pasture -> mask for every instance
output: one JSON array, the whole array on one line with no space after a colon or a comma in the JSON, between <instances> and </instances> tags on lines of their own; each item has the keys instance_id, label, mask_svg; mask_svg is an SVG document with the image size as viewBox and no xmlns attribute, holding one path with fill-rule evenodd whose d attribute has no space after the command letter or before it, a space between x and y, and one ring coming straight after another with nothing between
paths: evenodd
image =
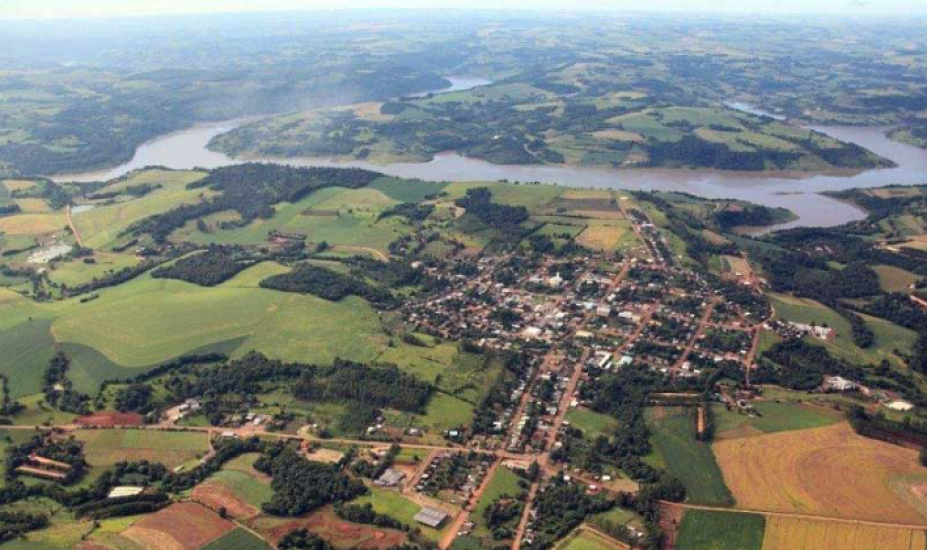
<instances>
[{"instance_id":1,"label":"pasture","mask_svg":"<svg viewBox=\"0 0 927 550\"><path fill-rule=\"evenodd\" d=\"M879 279L880 285L885 292L905 292L909 290L911 286L919 280L918 276L906 270L897 267L885 265L877 265L872 268L877 274Z\"/></svg>"},{"instance_id":2,"label":"pasture","mask_svg":"<svg viewBox=\"0 0 927 550\"><path fill-rule=\"evenodd\" d=\"M762 550L829 550L833 549L846 550L910 550L924 548L927 544L927 537L924 530L917 530L814 520L771 516L766 519L766 527Z\"/></svg>"},{"instance_id":3,"label":"pasture","mask_svg":"<svg viewBox=\"0 0 927 550\"><path fill-rule=\"evenodd\" d=\"M713 446L725 480L740 507L751 510L798 513L887 522L918 523L927 519L918 488L927 483L927 473L917 460L917 452L857 435L846 422L824 427L718 441Z\"/></svg>"},{"instance_id":4,"label":"pasture","mask_svg":"<svg viewBox=\"0 0 927 550\"><path fill-rule=\"evenodd\" d=\"M898 366L904 366L902 361L894 352L895 348L908 353L917 335L912 331L893 324L885 320L869 316L862 316L875 334L875 345L865 349L860 348L853 343L852 330L848 321L831 309L816 301L779 294L770 294L770 299L778 318L782 320L831 327L836 331L836 338L827 342L815 339L808 340L823 345L836 356L854 363L862 361L872 364L877 364L886 359Z\"/></svg>"},{"instance_id":5,"label":"pasture","mask_svg":"<svg viewBox=\"0 0 927 550\"><path fill-rule=\"evenodd\" d=\"M242 349L261 351L275 358L327 363L338 357L360 360L372 360L387 343L376 314L363 299L350 297L338 302L330 302L315 297L262 289L224 286L208 288L171 280L157 280L144 276L130 282L102 292L100 298L83 305L72 299L56 304L60 312L50 331L59 342L78 344L94 349L115 365L134 368L149 367L192 351L238 339L245 339Z\"/></svg>"},{"instance_id":6,"label":"pasture","mask_svg":"<svg viewBox=\"0 0 927 550\"><path fill-rule=\"evenodd\" d=\"M786 431L807 429L827 426L841 421L843 417L840 413L822 406L795 403L767 401L754 401L753 405L759 416L752 418L735 410L730 412L723 404L712 404L715 426L715 440L726 439Z\"/></svg>"},{"instance_id":7,"label":"pasture","mask_svg":"<svg viewBox=\"0 0 927 550\"><path fill-rule=\"evenodd\" d=\"M766 518L761 515L730 512L717 512L701 510L687 510L684 516L675 546L676 550L766 550L764 543L764 530L766 526Z\"/></svg>"},{"instance_id":8,"label":"pasture","mask_svg":"<svg viewBox=\"0 0 927 550\"><path fill-rule=\"evenodd\" d=\"M616 224L600 225L597 224L589 226L578 235L575 240L579 244L593 250L604 251L611 251L620 248L622 244L627 241L626 237L630 233L633 238L633 233L628 228L620 226Z\"/></svg>"},{"instance_id":9,"label":"pasture","mask_svg":"<svg viewBox=\"0 0 927 550\"><path fill-rule=\"evenodd\" d=\"M193 492L193 496L196 500L204 503L215 509L221 506L226 508L231 516L238 518L248 518L256 516L260 511L261 505L271 499L273 495L273 491L270 486L270 479L265 475L253 469L253 463L259 455L253 454L247 454L236 458L224 465L223 469L208 478L204 483L197 486Z\"/></svg>"},{"instance_id":10,"label":"pasture","mask_svg":"<svg viewBox=\"0 0 927 550\"><path fill-rule=\"evenodd\" d=\"M74 431L75 438L85 443L84 450L87 461L94 467L106 467L125 460L145 460L162 463L170 469L204 455L209 449L207 434L200 432L174 432L131 429L99 430L91 429Z\"/></svg>"},{"instance_id":11,"label":"pasture","mask_svg":"<svg viewBox=\"0 0 927 550\"><path fill-rule=\"evenodd\" d=\"M567 413L565 419L569 422L571 427L580 429L585 437L590 440L594 440L600 436L611 436L619 425L618 421L611 416L593 411L589 409L571 408Z\"/></svg>"},{"instance_id":12,"label":"pasture","mask_svg":"<svg viewBox=\"0 0 927 550\"><path fill-rule=\"evenodd\" d=\"M667 470L682 481L686 488L688 502L700 504L727 506L733 504L733 500L714 456L711 446L696 439L694 420L686 413L685 409L657 408L647 410L647 421L652 433L651 440L656 456L656 464L665 466Z\"/></svg>"}]
</instances>

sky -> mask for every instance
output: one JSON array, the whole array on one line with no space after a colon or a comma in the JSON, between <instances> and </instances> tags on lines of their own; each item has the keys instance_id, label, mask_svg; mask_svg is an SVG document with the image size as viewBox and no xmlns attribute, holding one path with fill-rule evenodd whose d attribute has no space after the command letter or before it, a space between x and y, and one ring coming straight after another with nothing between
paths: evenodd
<instances>
[{"instance_id":1,"label":"sky","mask_svg":"<svg viewBox=\"0 0 927 550\"><path fill-rule=\"evenodd\" d=\"M469 9L614 10L639 11L679 11L698 13L818 14L869 15L927 15L927 0L0 0L0 19L40 18L111 17L270 11L352 9L433 9L438 8Z\"/></svg>"}]
</instances>

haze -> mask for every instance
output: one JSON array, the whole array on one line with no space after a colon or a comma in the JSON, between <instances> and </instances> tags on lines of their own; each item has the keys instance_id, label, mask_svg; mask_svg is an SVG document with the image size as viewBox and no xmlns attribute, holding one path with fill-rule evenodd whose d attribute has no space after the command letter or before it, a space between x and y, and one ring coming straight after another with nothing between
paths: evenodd
<instances>
[{"instance_id":1,"label":"haze","mask_svg":"<svg viewBox=\"0 0 927 550\"><path fill-rule=\"evenodd\" d=\"M227 2L175 0L140 1L136 0L8 0L0 4L0 18L43 18L114 17L262 11L354 9L532 9L555 10L619 10L706 13L818 14L903 16L927 14L927 5L921 0L751 0L706 0L698 1L676 0L579 0L568 2L561 0L516 0L504 2L489 0L294 0L271 0L259 3L242 0Z\"/></svg>"}]
</instances>

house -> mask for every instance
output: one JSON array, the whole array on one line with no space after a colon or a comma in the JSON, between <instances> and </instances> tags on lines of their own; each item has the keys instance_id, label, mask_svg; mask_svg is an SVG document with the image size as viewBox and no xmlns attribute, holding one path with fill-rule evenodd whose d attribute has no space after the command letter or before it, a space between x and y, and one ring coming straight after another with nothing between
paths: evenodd
<instances>
[{"instance_id":1,"label":"house","mask_svg":"<svg viewBox=\"0 0 927 550\"><path fill-rule=\"evenodd\" d=\"M414 516L413 520L432 528L438 528L445 522L448 517L447 513L436 508L428 507L424 507Z\"/></svg>"}]
</instances>

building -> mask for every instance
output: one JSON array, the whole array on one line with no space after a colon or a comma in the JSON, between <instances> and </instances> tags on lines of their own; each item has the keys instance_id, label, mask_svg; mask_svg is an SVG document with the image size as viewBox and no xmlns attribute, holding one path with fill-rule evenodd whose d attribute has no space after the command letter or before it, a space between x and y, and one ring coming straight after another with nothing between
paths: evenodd
<instances>
[{"instance_id":1,"label":"building","mask_svg":"<svg viewBox=\"0 0 927 550\"><path fill-rule=\"evenodd\" d=\"M413 518L416 522L421 523L432 528L438 528L445 522L448 517L447 513L436 508L428 507L424 507Z\"/></svg>"},{"instance_id":2,"label":"building","mask_svg":"<svg viewBox=\"0 0 927 550\"><path fill-rule=\"evenodd\" d=\"M380 487L396 487L407 476L403 472L390 468L385 471L378 479L373 482Z\"/></svg>"}]
</instances>

